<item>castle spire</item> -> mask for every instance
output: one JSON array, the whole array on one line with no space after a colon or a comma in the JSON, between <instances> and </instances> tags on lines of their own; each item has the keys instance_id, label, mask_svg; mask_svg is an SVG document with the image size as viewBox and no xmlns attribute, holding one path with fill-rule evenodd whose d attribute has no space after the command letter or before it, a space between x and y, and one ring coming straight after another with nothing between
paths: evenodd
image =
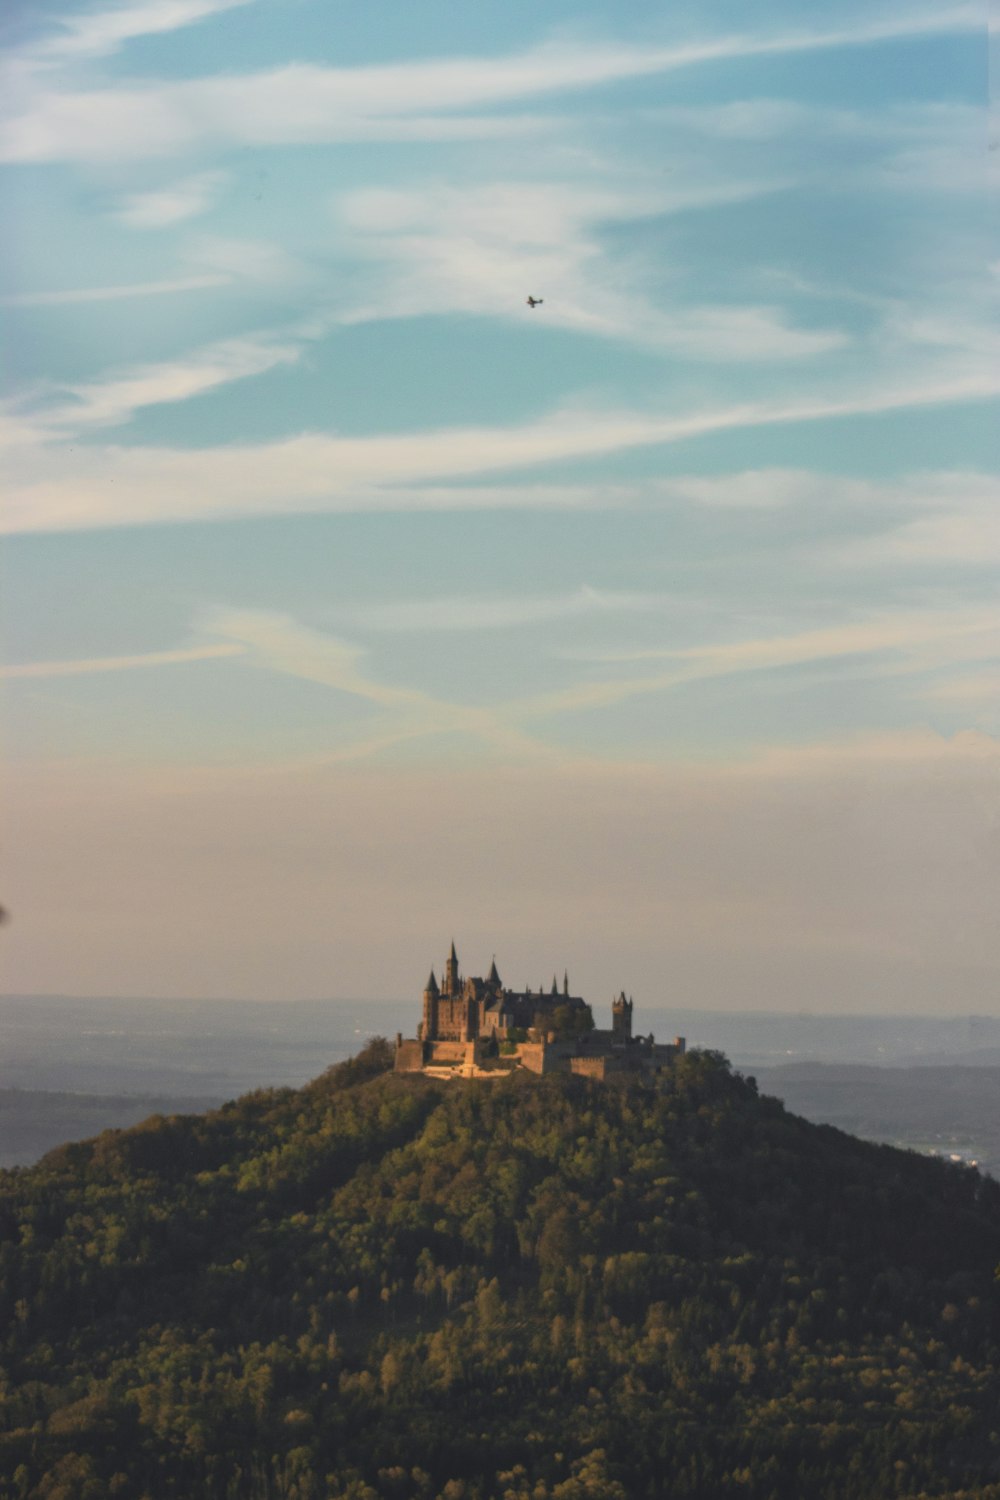
<instances>
[{"instance_id":1,"label":"castle spire","mask_svg":"<svg viewBox=\"0 0 1000 1500\"><path fill-rule=\"evenodd\" d=\"M569 991L568 970L564 970L563 993L565 997L569 997Z\"/></svg>"},{"instance_id":2,"label":"castle spire","mask_svg":"<svg viewBox=\"0 0 1000 1500\"><path fill-rule=\"evenodd\" d=\"M459 964L455 944L453 939L446 966L444 982L444 994L454 997L459 994Z\"/></svg>"},{"instance_id":3,"label":"castle spire","mask_svg":"<svg viewBox=\"0 0 1000 1500\"><path fill-rule=\"evenodd\" d=\"M425 992L434 995L438 994L439 990L433 967L430 972L429 978L425 987Z\"/></svg>"}]
</instances>

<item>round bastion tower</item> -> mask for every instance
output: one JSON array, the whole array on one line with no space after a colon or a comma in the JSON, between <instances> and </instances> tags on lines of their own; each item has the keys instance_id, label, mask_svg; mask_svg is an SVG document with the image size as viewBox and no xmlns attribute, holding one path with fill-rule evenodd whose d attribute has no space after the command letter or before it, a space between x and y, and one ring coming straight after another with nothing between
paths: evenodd
<instances>
[{"instance_id":1,"label":"round bastion tower","mask_svg":"<svg viewBox=\"0 0 1000 1500\"><path fill-rule=\"evenodd\" d=\"M432 1040L437 1036L438 1020L438 1009L439 989L433 967L423 992L423 1016L418 1039L424 1041Z\"/></svg>"}]
</instances>

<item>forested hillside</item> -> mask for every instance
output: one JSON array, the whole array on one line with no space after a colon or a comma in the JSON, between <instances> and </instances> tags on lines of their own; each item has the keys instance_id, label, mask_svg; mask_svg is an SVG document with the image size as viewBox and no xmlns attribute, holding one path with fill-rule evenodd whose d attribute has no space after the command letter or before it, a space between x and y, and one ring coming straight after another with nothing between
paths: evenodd
<instances>
[{"instance_id":1,"label":"forested hillside","mask_svg":"<svg viewBox=\"0 0 1000 1500\"><path fill-rule=\"evenodd\" d=\"M161 1119L53 1152L35 1168L0 1175L0 1500L379 1500L639 1500L643 1497L852 1500L928 1495L1000 1500L997 1263L1000 1259L1000 1187L973 1171L862 1142L790 1116L712 1053L690 1053L667 1082L621 1088L569 1078L440 1083L385 1073L390 1050L379 1043L304 1089L256 1093L207 1116Z\"/></svg>"}]
</instances>

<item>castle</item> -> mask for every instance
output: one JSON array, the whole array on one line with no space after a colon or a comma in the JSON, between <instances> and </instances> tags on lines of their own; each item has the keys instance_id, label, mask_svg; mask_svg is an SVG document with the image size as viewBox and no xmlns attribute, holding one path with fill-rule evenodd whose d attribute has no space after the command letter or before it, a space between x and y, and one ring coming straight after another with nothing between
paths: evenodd
<instances>
[{"instance_id":1,"label":"castle","mask_svg":"<svg viewBox=\"0 0 1000 1500\"><path fill-rule=\"evenodd\" d=\"M612 1024L609 1030L596 1029L590 1005L579 996L570 995L568 974L564 974L561 990L554 976L550 989L512 991L503 985L494 959L486 978L462 978L454 941L439 986L433 968L424 989L422 1018L415 1040L397 1036L395 1066L397 1072L421 1072L443 1077L497 1077L520 1067L537 1073L570 1072L603 1079L612 1074L658 1073L686 1049L684 1038L678 1037L670 1044L657 1044L652 1036L633 1035L633 1000L622 991L612 1002Z\"/></svg>"}]
</instances>

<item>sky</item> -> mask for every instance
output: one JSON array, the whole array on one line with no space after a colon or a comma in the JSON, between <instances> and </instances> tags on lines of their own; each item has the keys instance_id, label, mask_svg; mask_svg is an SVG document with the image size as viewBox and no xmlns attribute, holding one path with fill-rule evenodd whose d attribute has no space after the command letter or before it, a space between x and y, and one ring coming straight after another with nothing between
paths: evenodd
<instances>
[{"instance_id":1,"label":"sky","mask_svg":"<svg viewBox=\"0 0 1000 1500\"><path fill-rule=\"evenodd\" d=\"M333 0L137 0L119 7L13 0L4 8L0 88L3 572L5 990L109 995L414 998L454 937L464 969L534 986L563 971L598 1009L620 987L656 1007L1000 1014L1000 706L997 118L989 103L997 69L981 3L848 3L823 12L798 0L680 5L435 0L345 6Z\"/></svg>"}]
</instances>

